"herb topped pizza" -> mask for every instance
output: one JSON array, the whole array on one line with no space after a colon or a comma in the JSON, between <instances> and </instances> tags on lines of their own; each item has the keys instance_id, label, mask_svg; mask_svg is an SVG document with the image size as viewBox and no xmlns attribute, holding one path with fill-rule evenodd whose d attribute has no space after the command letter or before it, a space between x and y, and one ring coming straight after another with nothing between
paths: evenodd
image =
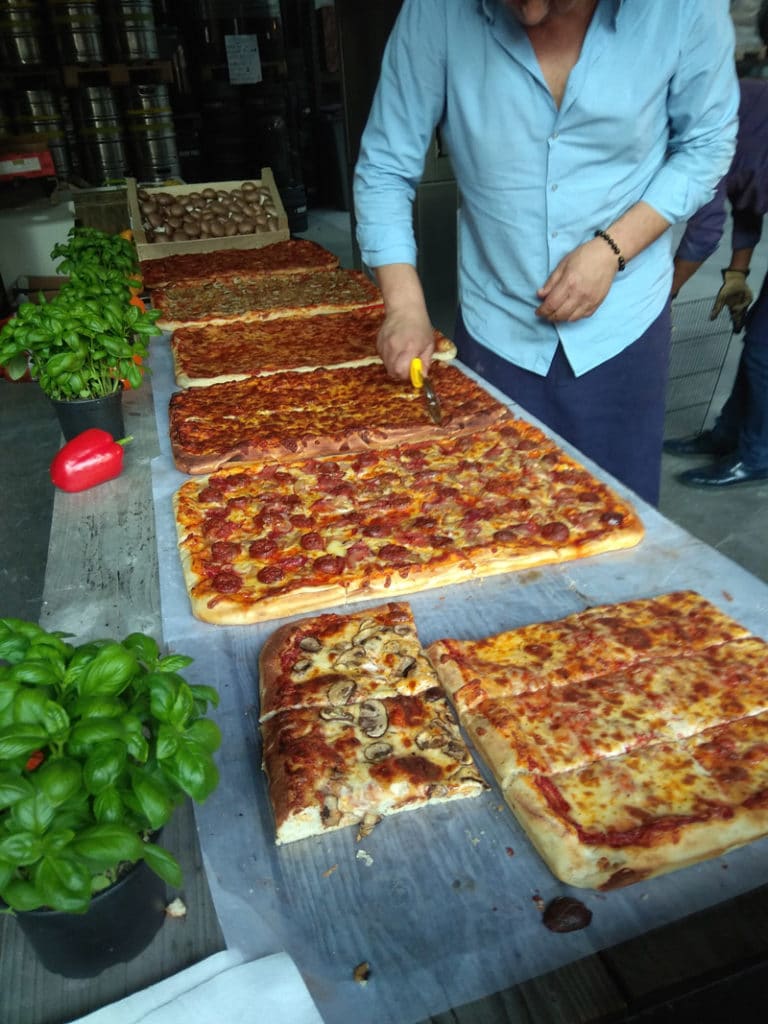
<instances>
[{"instance_id":1,"label":"herb topped pizza","mask_svg":"<svg viewBox=\"0 0 768 1024\"><path fill-rule=\"evenodd\" d=\"M304 239L290 239L251 249L224 249L206 252L177 254L140 261L140 270L144 286L149 289L166 288L170 286L197 286L212 280L231 281L248 278L266 273L305 273L311 271L339 268L339 260L335 255L317 243Z\"/></svg>"},{"instance_id":2,"label":"herb topped pizza","mask_svg":"<svg viewBox=\"0 0 768 1024\"><path fill-rule=\"evenodd\" d=\"M157 323L161 329L171 331L187 325L221 324L239 320L248 321L273 319L279 317L304 317L374 306L383 306L380 289L361 271L338 269L301 273L269 273L247 280L240 279L226 282L208 281L199 285L181 285L155 289L152 295L152 306L161 313Z\"/></svg>"}]
</instances>

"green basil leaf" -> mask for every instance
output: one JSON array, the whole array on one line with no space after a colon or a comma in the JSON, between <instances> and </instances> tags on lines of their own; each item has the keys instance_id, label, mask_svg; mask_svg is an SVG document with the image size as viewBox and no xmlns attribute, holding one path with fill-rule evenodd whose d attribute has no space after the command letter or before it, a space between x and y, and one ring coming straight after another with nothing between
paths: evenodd
<instances>
[{"instance_id":1,"label":"green basil leaf","mask_svg":"<svg viewBox=\"0 0 768 1024\"><path fill-rule=\"evenodd\" d=\"M33 884L19 880L13 880L4 887L1 894L4 901L13 909L17 911L25 911L37 909L45 905L45 900Z\"/></svg>"},{"instance_id":2,"label":"green basil leaf","mask_svg":"<svg viewBox=\"0 0 768 1024\"><path fill-rule=\"evenodd\" d=\"M86 670L79 682L80 694L84 696L95 695L103 695L116 696L124 690L138 670L138 665L135 654L116 642L109 642L103 646Z\"/></svg>"},{"instance_id":3,"label":"green basil leaf","mask_svg":"<svg viewBox=\"0 0 768 1024\"><path fill-rule=\"evenodd\" d=\"M77 913L80 907L88 905L91 895L91 871L75 857L60 854L44 856L33 872L33 880L46 905L54 909L70 913Z\"/></svg>"},{"instance_id":4,"label":"green basil leaf","mask_svg":"<svg viewBox=\"0 0 768 1024\"><path fill-rule=\"evenodd\" d=\"M194 658L179 654L173 654L166 656L159 660L157 667L158 671L169 672L177 672L193 663Z\"/></svg>"},{"instance_id":5,"label":"green basil leaf","mask_svg":"<svg viewBox=\"0 0 768 1024\"><path fill-rule=\"evenodd\" d=\"M116 823L95 825L82 831L72 842L71 847L76 854L85 858L98 870L106 870L116 865L121 861L135 862L143 857L143 844L134 831Z\"/></svg>"},{"instance_id":6,"label":"green basil leaf","mask_svg":"<svg viewBox=\"0 0 768 1024\"><path fill-rule=\"evenodd\" d=\"M31 833L18 832L0 839L0 859L23 866L35 863L41 855L42 847L40 838Z\"/></svg>"},{"instance_id":7,"label":"green basil leaf","mask_svg":"<svg viewBox=\"0 0 768 1024\"><path fill-rule=\"evenodd\" d=\"M31 753L46 745L48 738L47 734L40 726L14 723L0 728L0 760L12 760Z\"/></svg>"},{"instance_id":8,"label":"green basil leaf","mask_svg":"<svg viewBox=\"0 0 768 1024\"><path fill-rule=\"evenodd\" d=\"M124 817L124 807L122 798L118 790L113 787L107 787L96 796L93 801L93 809L96 820L102 824L122 822Z\"/></svg>"},{"instance_id":9,"label":"green basil leaf","mask_svg":"<svg viewBox=\"0 0 768 1024\"><path fill-rule=\"evenodd\" d=\"M203 749L192 743L180 743L173 757L164 761L163 766L168 775L178 784L180 788L197 802L203 802L217 786L219 777L217 768L210 755Z\"/></svg>"},{"instance_id":10,"label":"green basil leaf","mask_svg":"<svg viewBox=\"0 0 768 1024\"><path fill-rule=\"evenodd\" d=\"M125 714L126 706L121 699L98 695L94 697L80 698L70 707L70 716L75 719L104 718L118 718Z\"/></svg>"},{"instance_id":11,"label":"green basil leaf","mask_svg":"<svg viewBox=\"0 0 768 1024\"><path fill-rule=\"evenodd\" d=\"M177 732L173 727L166 725L161 725L158 730L156 745L156 755L159 760L164 760L173 756L177 751L179 744L179 737Z\"/></svg>"},{"instance_id":12,"label":"green basil leaf","mask_svg":"<svg viewBox=\"0 0 768 1024\"><path fill-rule=\"evenodd\" d=\"M125 746L121 743L116 742L108 744L101 744L89 754L83 770L83 780L88 791L92 794L97 794L106 788L115 785L126 767L127 757Z\"/></svg>"},{"instance_id":13,"label":"green basil leaf","mask_svg":"<svg viewBox=\"0 0 768 1024\"><path fill-rule=\"evenodd\" d=\"M195 701L196 707L199 712L204 713L209 704L213 707L218 707L220 698L217 690L212 687L203 685L192 685L190 688Z\"/></svg>"},{"instance_id":14,"label":"green basil leaf","mask_svg":"<svg viewBox=\"0 0 768 1024\"><path fill-rule=\"evenodd\" d=\"M184 734L186 738L193 741L201 746L205 750L212 753L219 749L221 742L221 731L216 723L208 719L198 719L189 726Z\"/></svg>"},{"instance_id":15,"label":"green basil leaf","mask_svg":"<svg viewBox=\"0 0 768 1024\"><path fill-rule=\"evenodd\" d=\"M49 686L58 683L61 678L55 667L51 662L43 660L38 661L26 660L12 667L10 674L11 681L42 686Z\"/></svg>"},{"instance_id":16,"label":"green basil leaf","mask_svg":"<svg viewBox=\"0 0 768 1024\"><path fill-rule=\"evenodd\" d=\"M138 775L134 778L132 788L142 812L152 829L157 830L167 823L171 816L175 805L166 795L161 788L150 779L145 776Z\"/></svg>"},{"instance_id":17,"label":"green basil leaf","mask_svg":"<svg viewBox=\"0 0 768 1024\"><path fill-rule=\"evenodd\" d=\"M23 777L7 772L2 772L0 775L0 810L10 807L19 800L31 796L34 790L31 782Z\"/></svg>"},{"instance_id":18,"label":"green basil leaf","mask_svg":"<svg viewBox=\"0 0 768 1024\"><path fill-rule=\"evenodd\" d=\"M79 762L71 758L63 757L54 757L45 762L38 770L35 775L35 785L47 798L54 808L64 804L76 794L80 789L82 781L82 770Z\"/></svg>"},{"instance_id":19,"label":"green basil leaf","mask_svg":"<svg viewBox=\"0 0 768 1024\"><path fill-rule=\"evenodd\" d=\"M150 868L164 880L167 884L176 888L181 888L183 881L182 872L178 861L166 850L154 843L144 843L144 859Z\"/></svg>"},{"instance_id":20,"label":"green basil leaf","mask_svg":"<svg viewBox=\"0 0 768 1024\"><path fill-rule=\"evenodd\" d=\"M129 635L123 641L123 646L134 652L140 661L144 663L147 667L154 667L159 655L159 650L157 642L151 637L142 633L137 632Z\"/></svg>"},{"instance_id":21,"label":"green basil leaf","mask_svg":"<svg viewBox=\"0 0 768 1024\"><path fill-rule=\"evenodd\" d=\"M149 687L151 712L153 716L161 721L168 721L172 711L180 678L170 673L163 673L153 672L146 676L144 682Z\"/></svg>"},{"instance_id":22,"label":"green basil leaf","mask_svg":"<svg viewBox=\"0 0 768 1024\"><path fill-rule=\"evenodd\" d=\"M37 792L32 795L14 803L9 811L9 825L14 829L42 836L54 820L55 810L47 796L42 792Z\"/></svg>"},{"instance_id":23,"label":"green basil leaf","mask_svg":"<svg viewBox=\"0 0 768 1024\"><path fill-rule=\"evenodd\" d=\"M87 753L89 749L103 742L123 739L123 730L122 725L118 719L108 718L92 718L85 721L79 722L73 727L66 747L74 757L80 757Z\"/></svg>"}]
</instances>

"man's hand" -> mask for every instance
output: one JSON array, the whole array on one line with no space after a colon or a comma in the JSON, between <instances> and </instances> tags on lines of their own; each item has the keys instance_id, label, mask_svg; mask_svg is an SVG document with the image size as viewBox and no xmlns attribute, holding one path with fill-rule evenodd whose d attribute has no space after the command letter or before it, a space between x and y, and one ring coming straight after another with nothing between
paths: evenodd
<instances>
[{"instance_id":1,"label":"man's hand","mask_svg":"<svg viewBox=\"0 0 768 1024\"><path fill-rule=\"evenodd\" d=\"M728 306L734 332L738 333L743 329L746 313L753 299L753 293L746 283L748 271L744 270L722 269L723 283L717 295L710 314L710 320L715 320L724 307Z\"/></svg>"},{"instance_id":2,"label":"man's hand","mask_svg":"<svg viewBox=\"0 0 768 1024\"><path fill-rule=\"evenodd\" d=\"M413 358L420 358L427 374L434 350L434 330L429 320L425 315L399 311L387 313L377 338L377 349L383 361L388 374L395 379L410 380L410 366Z\"/></svg>"},{"instance_id":3,"label":"man's hand","mask_svg":"<svg viewBox=\"0 0 768 1024\"><path fill-rule=\"evenodd\" d=\"M537 316L555 322L572 321L591 316L602 302L607 294L618 270L617 258L603 240L597 239L583 244L563 258L536 295L543 301L536 311Z\"/></svg>"}]
</instances>

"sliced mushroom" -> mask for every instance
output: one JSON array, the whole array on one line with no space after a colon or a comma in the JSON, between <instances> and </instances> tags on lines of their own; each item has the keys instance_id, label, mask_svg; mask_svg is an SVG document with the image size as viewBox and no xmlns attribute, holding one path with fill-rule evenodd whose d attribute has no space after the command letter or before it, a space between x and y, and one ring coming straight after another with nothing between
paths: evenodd
<instances>
[{"instance_id":1,"label":"sliced mushroom","mask_svg":"<svg viewBox=\"0 0 768 1024\"><path fill-rule=\"evenodd\" d=\"M386 708L382 701L375 699L369 699L359 704L358 723L361 730L364 734L373 739L380 738L388 729L388 716Z\"/></svg>"},{"instance_id":2,"label":"sliced mushroom","mask_svg":"<svg viewBox=\"0 0 768 1024\"><path fill-rule=\"evenodd\" d=\"M383 741L377 741L367 745L364 749L364 757L370 762L375 763L388 757L393 751L392 745Z\"/></svg>"},{"instance_id":3,"label":"sliced mushroom","mask_svg":"<svg viewBox=\"0 0 768 1024\"><path fill-rule=\"evenodd\" d=\"M426 793L428 798L446 798L449 793L448 787L442 783L428 785Z\"/></svg>"},{"instance_id":4,"label":"sliced mushroom","mask_svg":"<svg viewBox=\"0 0 768 1024\"><path fill-rule=\"evenodd\" d=\"M393 631L399 636L403 637L408 636L414 636L413 631L411 626L406 624L401 624L393 626Z\"/></svg>"},{"instance_id":5,"label":"sliced mushroom","mask_svg":"<svg viewBox=\"0 0 768 1024\"><path fill-rule=\"evenodd\" d=\"M325 798L320 813L321 819L325 827L333 827L339 825L342 818L342 814L338 806L338 800L335 796L328 794Z\"/></svg>"},{"instance_id":6,"label":"sliced mushroom","mask_svg":"<svg viewBox=\"0 0 768 1024\"><path fill-rule=\"evenodd\" d=\"M328 699L331 705L338 706L347 704L356 691L357 686L354 681L347 679L341 679L330 685L327 691Z\"/></svg>"},{"instance_id":7,"label":"sliced mushroom","mask_svg":"<svg viewBox=\"0 0 768 1024\"><path fill-rule=\"evenodd\" d=\"M444 745L444 753L461 764L471 764L472 760L468 750L463 744L457 740L453 740Z\"/></svg>"},{"instance_id":8,"label":"sliced mushroom","mask_svg":"<svg viewBox=\"0 0 768 1024\"><path fill-rule=\"evenodd\" d=\"M365 814L359 828L356 838L358 842L370 835L376 825L381 820L381 816L369 812Z\"/></svg>"},{"instance_id":9,"label":"sliced mushroom","mask_svg":"<svg viewBox=\"0 0 768 1024\"><path fill-rule=\"evenodd\" d=\"M398 677L405 678L414 671L417 665L417 661L416 658L408 656L403 656L400 661L396 669L396 674Z\"/></svg>"},{"instance_id":10,"label":"sliced mushroom","mask_svg":"<svg viewBox=\"0 0 768 1024\"><path fill-rule=\"evenodd\" d=\"M381 632L381 627L377 621L373 619L364 619L361 623L356 634L353 638L353 643L359 644Z\"/></svg>"},{"instance_id":11,"label":"sliced mushroom","mask_svg":"<svg viewBox=\"0 0 768 1024\"><path fill-rule=\"evenodd\" d=\"M304 636L299 642L299 647L304 651L312 653L317 653L322 649L322 645L316 637L312 636Z\"/></svg>"},{"instance_id":12,"label":"sliced mushroom","mask_svg":"<svg viewBox=\"0 0 768 1024\"><path fill-rule=\"evenodd\" d=\"M295 674L302 674L307 671L311 667L312 663L310 659L302 659L302 660L295 662L291 670Z\"/></svg>"},{"instance_id":13,"label":"sliced mushroom","mask_svg":"<svg viewBox=\"0 0 768 1024\"><path fill-rule=\"evenodd\" d=\"M478 784L485 789L489 788L488 785L485 781L476 771L470 770L464 767L460 767L453 775L453 778L461 782L473 782Z\"/></svg>"},{"instance_id":14,"label":"sliced mushroom","mask_svg":"<svg viewBox=\"0 0 768 1024\"><path fill-rule=\"evenodd\" d=\"M437 749L446 745L446 738L444 734L427 729L424 729L416 735L415 740L417 746L420 750Z\"/></svg>"},{"instance_id":15,"label":"sliced mushroom","mask_svg":"<svg viewBox=\"0 0 768 1024\"><path fill-rule=\"evenodd\" d=\"M319 713L319 717L326 721L340 720L350 722L354 722L354 717L352 713L347 711L340 707L323 707Z\"/></svg>"}]
</instances>

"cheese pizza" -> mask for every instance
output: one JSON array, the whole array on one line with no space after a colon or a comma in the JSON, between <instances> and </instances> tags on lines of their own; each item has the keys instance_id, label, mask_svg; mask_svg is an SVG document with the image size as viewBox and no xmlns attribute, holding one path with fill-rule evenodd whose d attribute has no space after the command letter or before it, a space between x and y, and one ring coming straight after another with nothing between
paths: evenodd
<instances>
[{"instance_id":1,"label":"cheese pizza","mask_svg":"<svg viewBox=\"0 0 768 1024\"><path fill-rule=\"evenodd\" d=\"M429 375L442 407L442 423L437 425L431 421L420 390L389 377L381 363L346 369L319 369L304 373L290 372L176 392L170 400L170 433L172 453L177 469L193 474L208 473L230 462L275 458L281 461L377 448L403 441L416 442L478 428L509 418L509 409L453 365L436 364Z\"/></svg>"},{"instance_id":2,"label":"cheese pizza","mask_svg":"<svg viewBox=\"0 0 768 1024\"><path fill-rule=\"evenodd\" d=\"M199 387L289 370L306 371L324 367L355 367L380 362L376 347L376 339L384 320L384 310L380 307L370 307L347 312L302 318L289 317L257 322L235 322L219 325L178 329L172 334L171 347L176 383L181 387ZM453 359L456 354L456 346L439 331L435 331L435 360Z\"/></svg>"},{"instance_id":3,"label":"cheese pizza","mask_svg":"<svg viewBox=\"0 0 768 1024\"><path fill-rule=\"evenodd\" d=\"M696 593L684 591L584 611L555 622L535 624L476 641L440 640L426 651L477 750L492 771L508 803L554 874L567 884L604 889L621 886L716 855L768 832L768 645Z\"/></svg>"}]
</instances>

